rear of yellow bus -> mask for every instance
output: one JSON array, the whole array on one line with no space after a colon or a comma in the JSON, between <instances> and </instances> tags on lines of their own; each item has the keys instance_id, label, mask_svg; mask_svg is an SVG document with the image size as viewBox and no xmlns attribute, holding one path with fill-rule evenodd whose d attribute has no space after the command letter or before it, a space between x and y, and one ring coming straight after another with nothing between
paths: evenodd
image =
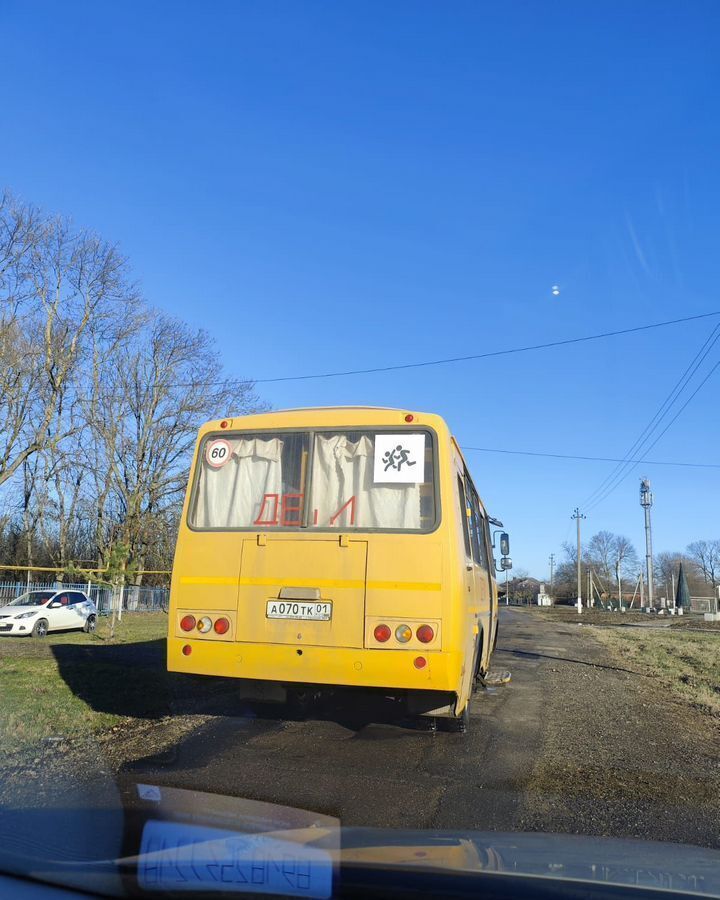
<instances>
[{"instance_id":1,"label":"rear of yellow bus","mask_svg":"<svg viewBox=\"0 0 720 900\"><path fill-rule=\"evenodd\" d=\"M168 667L170 671L239 678L242 696L276 697L291 686L352 686L402 692L414 712L438 711L457 716L468 643L458 552L459 517L452 501L450 434L443 420L435 415L387 409L339 408L280 412L208 422L200 430L176 547L169 612Z\"/></svg>"}]
</instances>

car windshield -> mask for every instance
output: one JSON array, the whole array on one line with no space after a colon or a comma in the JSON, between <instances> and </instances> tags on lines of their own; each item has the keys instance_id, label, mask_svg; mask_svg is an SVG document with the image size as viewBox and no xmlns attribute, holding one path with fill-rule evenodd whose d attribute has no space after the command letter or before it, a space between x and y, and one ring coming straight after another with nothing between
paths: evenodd
<instances>
[{"instance_id":1,"label":"car windshield","mask_svg":"<svg viewBox=\"0 0 720 900\"><path fill-rule=\"evenodd\" d=\"M48 591L38 590L34 590L23 593L11 602L9 606L39 606L45 604L56 592L52 590Z\"/></svg>"}]
</instances>

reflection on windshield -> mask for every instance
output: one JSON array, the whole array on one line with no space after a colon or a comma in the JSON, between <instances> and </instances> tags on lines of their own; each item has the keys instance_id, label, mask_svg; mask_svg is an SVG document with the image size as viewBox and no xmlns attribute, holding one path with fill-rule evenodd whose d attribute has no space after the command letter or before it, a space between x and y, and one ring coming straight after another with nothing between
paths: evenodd
<instances>
[{"instance_id":1,"label":"reflection on windshield","mask_svg":"<svg viewBox=\"0 0 720 900\"><path fill-rule=\"evenodd\" d=\"M11 606L38 606L42 605L50 599L54 595L55 591L31 591L23 594L18 597L9 604Z\"/></svg>"}]
</instances>

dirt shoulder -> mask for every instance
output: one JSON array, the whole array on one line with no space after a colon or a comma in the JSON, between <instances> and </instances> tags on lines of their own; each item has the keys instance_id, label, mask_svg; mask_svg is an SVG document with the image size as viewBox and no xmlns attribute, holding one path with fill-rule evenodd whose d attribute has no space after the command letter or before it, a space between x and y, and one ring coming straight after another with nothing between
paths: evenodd
<instances>
[{"instance_id":1,"label":"dirt shoulder","mask_svg":"<svg viewBox=\"0 0 720 900\"><path fill-rule=\"evenodd\" d=\"M717 646L715 636L643 629L610 629L553 623L543 612L529 611L527 616L546 632L552 629L557 634L557 659L547 659L543 667L545 704L542 749L527 787L526 816L529 827L580 833L640 837L718 846L717 822L720 818L720 722L694 699L673 688L667 670L656 662L676 649L706 637L712 647Z\"/></svg>"}]
</instances>

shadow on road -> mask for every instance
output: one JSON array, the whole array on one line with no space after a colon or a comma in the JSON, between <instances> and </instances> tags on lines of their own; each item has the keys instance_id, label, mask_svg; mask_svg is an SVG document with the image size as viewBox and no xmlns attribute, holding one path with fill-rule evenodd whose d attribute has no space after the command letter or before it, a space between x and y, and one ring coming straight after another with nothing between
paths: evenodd
<instances>
[{"instance_id":1,"label":"shadow on road","mask_svg":"<svg viewBox=\"0 0 720 900\"><path fill-rule=\"evenodd\" d=\"M59 644L51 647L60 675L74 694L96 712L141 719L158 719L170 716L197 714L229 718L274 722L312 720L332 721L361 737L368 725L402 725L406 728L426 728L425 724L407 718L404 707L380 691L370 694L350 688L319 692L297 690L285 704L250 702L243 698L241 684L237 679L171 673L166 670L166 643L163 639L127 644Z\"/></svg>"},{"instance_id":2,"label":"shadow on road","mask_svg":"<svg viewBox=\"0 0 720 900\"><path fill-rule=\"evenodd\" d=\"M171 673L166 670L166 643L163 639L127 644L60 644L52 646L52 653L57 663L60 675L74 694L96 712L142 719L156 719L171 715L198 713L222 715L236 715L239 709L233 679L221 679Z\"/></svg>"}]
</instances>

